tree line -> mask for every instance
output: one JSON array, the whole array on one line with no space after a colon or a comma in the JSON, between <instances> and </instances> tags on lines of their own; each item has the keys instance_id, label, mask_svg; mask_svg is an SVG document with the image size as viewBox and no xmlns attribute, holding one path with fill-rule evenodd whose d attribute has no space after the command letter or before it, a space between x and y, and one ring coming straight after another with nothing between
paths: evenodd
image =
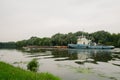
<instances>
[{"instance_id":1,"label":"tree line","mask_svg":"<svg viewBox=\"0 0 120 80\"><path fill-rule=\"evenodd\" d=\"M20 48L18 47L29 46L66 46L70 43L76 44L77 42L78 35L79 36L83 35L87 37L85 38L92 40L92 41L98 43L96 44L108 45L112 45L116 47L120 47L120 33L116 34L114 33L112 34L106 31L102 30L103 31L98 31L93 33L89 33L80 31L73 33L71 32L67 34L58 33L54 35L51 37L46 37L42 38L38 37L31 37L31 38L27 40L23 40L15 42L13 43L16 45L10 45L16 47ZM7 45L6 42L5 44ZM1 43L0 45L1 47Z\"/></svg>"},{"instance_id":2,"label":"tree line","mask_svg":"<svg viewBox=\"0 0 120 80\"><path fill-rule=\"evenodd\" d=\"M15 42L0 42L0 49L5 48L16 48L17 47Z\"/></svg>"}]
</instances>

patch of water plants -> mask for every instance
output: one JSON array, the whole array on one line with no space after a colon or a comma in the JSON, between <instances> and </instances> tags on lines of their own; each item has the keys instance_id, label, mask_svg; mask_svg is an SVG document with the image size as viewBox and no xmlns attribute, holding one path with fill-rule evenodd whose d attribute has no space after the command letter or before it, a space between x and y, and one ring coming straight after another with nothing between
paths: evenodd
<instances>
[{"instance_id":1,"label":"patch of water plants","mask_svg":"<svg viewBox=\"0 0 120 80\"><path fill-rule=\"evenodd\" d=\"M58 67L67 67L72 70L74 70L79 73L83 73L86 74L90 73L94 73L92 70L92 68L86 67L76 67L68 65L65 65L63 66L59 64L58 65L57 63Z\"/></svg>"}]
</instances>

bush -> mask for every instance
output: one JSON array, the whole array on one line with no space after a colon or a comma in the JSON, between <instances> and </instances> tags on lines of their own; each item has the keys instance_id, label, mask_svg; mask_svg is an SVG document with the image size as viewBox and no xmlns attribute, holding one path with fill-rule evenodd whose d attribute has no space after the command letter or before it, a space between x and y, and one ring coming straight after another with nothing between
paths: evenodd
<instances>
[{"instance_id":1,"label":"bush","mask_svg":"<svg viewBox=\"0 0 120 80\"><path fill-rule=\"evenodd\" d=\"M29 70L35 72L37 72L39 65L36 59L33 59L28 63L27 68Z\"/></svg>"}]
</instances>

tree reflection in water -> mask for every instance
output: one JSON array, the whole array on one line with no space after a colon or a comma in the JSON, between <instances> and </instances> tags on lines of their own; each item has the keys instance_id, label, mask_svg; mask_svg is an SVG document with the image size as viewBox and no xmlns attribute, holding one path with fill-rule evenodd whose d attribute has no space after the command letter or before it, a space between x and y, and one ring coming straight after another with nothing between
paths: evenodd
<instances>
[{"instance_id":1,"label":"tree reflection in water","mask_svg":"<svg viewBox=\"0 0 120 80\"><path fill-rule=\"evenodd\" d=\"M72 60L78 60L76 61L74 62L80 64L88 63L92 63L97 64L97 62L107 62L113 59L112 52L109 50L99 50L87 49L89 50L85 49L70 49L66 50L52 50L52 55L54 55L54 58L59 58L55 60L57 61Z\"/></svg>"}]
</instances>

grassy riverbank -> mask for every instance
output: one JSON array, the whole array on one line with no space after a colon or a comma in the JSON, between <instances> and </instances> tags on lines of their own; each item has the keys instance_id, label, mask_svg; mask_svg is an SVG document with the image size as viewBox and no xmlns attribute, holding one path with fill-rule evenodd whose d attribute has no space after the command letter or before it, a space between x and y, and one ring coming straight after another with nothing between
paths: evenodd
<instances>
[{"instance_id":1,"label":"grassy riverbank","mask_svg":"<svg viewBox=\"0 0 120 80\"><path fill-rule=\"evenodd\" d=\"M56 77L49 73L37 73L29 71L24 70L16 67L14 67L6 63L2 62L0 62L0 80L61 80L57 77Z\"/></svg>"}]
</instances>

